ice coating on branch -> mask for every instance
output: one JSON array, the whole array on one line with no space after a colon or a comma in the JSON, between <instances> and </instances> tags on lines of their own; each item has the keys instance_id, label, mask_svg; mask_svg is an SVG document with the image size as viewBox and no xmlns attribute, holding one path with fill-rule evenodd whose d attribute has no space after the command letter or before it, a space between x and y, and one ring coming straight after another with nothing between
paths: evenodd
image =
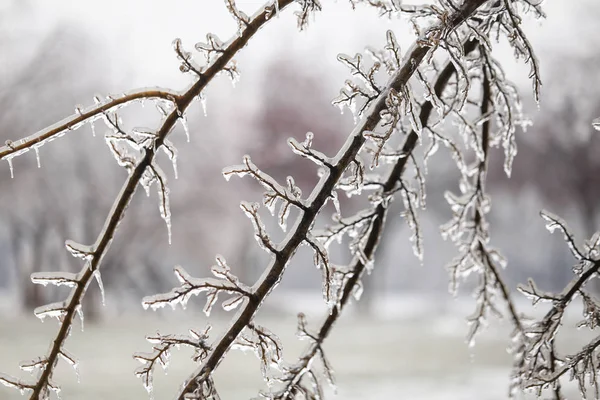
<instances>
[{"instance_id":1,"label":"ice coating on branch","mask_svg":"<svg viewBox=\"0 0 600 400\"><path fill-rule=\"evenodd\" d=\"M291 148L294 153L299 155L312 161L320 168L332 168L333 161L322 153L312 148L313 138L314 140L314 134L311 132L307 132L304 142L300 143L295 139L293 138L288 139L288 144Z\"/></svg>"},{"instance_id":2,"label":"ice coating on branch","mask_svg":"<svg viewBox=\"0 0 600 400\"><path fill-rule=\"evenodd\" d=\"M248 174L249 171L247 170L245 165L237 165L235 166L227 167L222 170L223 177L224 177L226 181L230 180L231 176L235 175L241 178ZM248 156L244 156L244 160L246 160L246 157L250 157Z\"/></svg>"},{"instance_id":3,"label":"ice coating on branch","mask_svg":"<svg viewBox=\"0 0 600 400\"><path fill-rule=\"evenodd\" d=\"M78 274L62 271L56 272L36 272L31 274L31 281L35 284L39 284L43 286L47 286L49 284L58 286L62 286L75 287L79 280Z\"/></svg>"},{"instance_id":4,"label":"ice coating on branch","mask_svg":"<svg viewBox=\"0 0 600 400\"><path fill-rule=\"evenodd\" d=\"M242 201L240 204L240 207L251 221L254 229L255 238L260 247L267 252L271 253L276 251L272 243L264 225L258 213L260 206L258 203L251 203Z\"/></svg>"},{"instance_id":5,"label":"ice coating on branch","mask_svg":"<svg viewBox=\"0 0 600 400\"><path fill-rule=\"evenodd\" d=\"M336 191L333 191L330 196L332 200L336 213L341 216L341 209L339 200L338 195Z\"/></svg>"},{"instance_id":6,"label":"ice coating on branch","mask_svg":"<svg viewBox=\"0 0 600 400\"><path fill-rule=\"evenodd\" d=\"M164 99L155 99L154 104L157 109L163 117L164 117L168 116L171 111L173 110L174 106L172 102L163 100Z\"/></svg>"},{"instance_id":7,"label":"ice coating on branch","mask_svg":"<svg viewBox=\"0 0 600 400\"><path fill-rule=\"evenodd\" d=\"M327 241L314 236L310 234L307 234L306 241L314 250L313 262L316 267L322 271L322 292L324 300L331 310L337 303L337 299L334 295L335 290L338 285L335 284L334 273L334 268L330 263L329 254L326 245Z\"/></svg>"},{"instance_id":8,"label":"ice coating on branch","mask_svg":"<svg viewBox=\"0 0 600 400\"><path fill-rule=\"evenodd\" d=\"M546 228L550 233L554 233L557 229L563 233L564 240L567 244L572 255L579 261L581 261L587 258L580 249L576 245L574 237L570 234L570 230L567 225L565 221L559 217L545 210L540 212L541 217L546 221Z\"/></svg>"},{"instance_id":9,"label":"ice coating on branch","mask_svg":"<svg viewBox=\"0 0 600 400\"><path fill-rule=\"evenodd\" d=\"M171 244L172 235L171 230L171 216L169 196L170 192L166 176L156 162L153 162L147 171L150 171L152 175L149 177L148 188L153 181L157 181L157 189L159 200L159 208L160 214L164 221L167 227L168 239L169 244Z\"/></svg>"},{"instance_id":10,"label":"ice coating on branch","mask_svg":"<svg viewBox=\"0 0 600 400\"><path fill-rule=\"evenodd\" d=\"M200 42L195 45L196 50L203 54L204 54L207 63L209 64L214 61L224 53L226 47L224 43L218 37L218 36L212 33L208 33L206 37L206 42Z\"/></svg>"},{"instance_id":11,"label":"ice coating on branch","mask_svg":"<svg viewBox=\"0 0 600 400\"><path fill-rule=\"evenodd\" d=\"M63 348L60 352L59 355L64 361L72 367L75 373L77 378L77 382L80 383L79 361L75 358L75 356L70 353Z\"/></svg>"},{"instance_id":12,"label":"ice coating on branch","mask_svg":"<svg viewBox=\"0 0 600 400\"><path fill-rule=\"evenodd\" d=\"M55 318L62 322L63 318L67 313L67 303L64 301L59 302L48 304L43 306L37 307L34 311L35 316L39 318L43 322L46 317Z\"/></svg>"},{"instance_id":13,"label":"ice coating on branch","mask_svg":"<svg viewBox=\"0 0 600 400\"><path fill-rule=\"evenodd\" d=\"M196 362L200 362L205 359L208 352L211 348L208 343L209 336L207 336L212 326L208 325L203 331L199 332L192 329L189 330L189 335L179 335L175 334L163 335L156 333L157 335L147 336L146 339L152 346L152 352L137 352L133 354L133 358L143 364L135 370L135 375L141 379L144 387L153 399L153 376L156 365L160 365L166 374L171 359L171 355L173 348L179 349L181 346L190 347L194 350L192 361Z\"/></svg>"},{"instance_id":14,"label":"ice coating on branch","mask_svg":"<svg viewBox=\"0 0 600 400\"><path fill-rule=\"evenodd\" d=\"M593 120L592 125L595 130L600 131L600 117Z\"/></svg>"},{"instance_id":15,"label":"ice coating on branch","mask_svg":"<svg viewBox=\"0 0 600 400\"><path fill-rule=\"evenodd\" d=\"M233 18L238 24L238 34L240 37L243 33L246 27L250 23L250 18L242 11L237 7L235 0L225 0L225 2L227 9L230 13Z\"/></svg>"},{"instance_id":16,"label":"ice coating on branch","mask_svg":"<svg viewBox=\"0 0 600 400\"><path fill-rule=\"evenodd\" d=\"M29 383L25 381L0 373L0 383L9 388L13 388L19 390L20 394L24 395L34 389L35 385Z\"/></svg>"},{"instance_id":17,"label":"ice coating on branch","mask_svg":"<svg viewBox=\"0 0 600 400\"><path fill-rule=\"evenodd\" d=\"M45 357L38 357L28 361L24 361L20 363L19 368L24 371L28 372L32 374L43 371L46 367L48 362Z\"/></svg>"},{"instance_id":18,"label":"ice coating on branch","mask_svg":"<svg viewBox=\"0 0 600 400\"><path fill-rule=\"evenodd\" d=\"M251 289L239 282L238 278L232 273L224 258L220 256L216 257L217 264L212 267L211 271L217 279L211 278L202 279L192 277L182 266L175 266L174 271L175 275L180 284L169 292L146 297L143 300L142 304L145 309L149 307L155 310L170 305L174 310L178 303L185 309L191 296L196 296L202 293L206 293L206 303L203 310L208 317L212 308L217 301L220 294L232 296L223 303L223 309L230 310L235 308L240 304L244 297L249 296Z\"/></svg>"},{"instance_id":19,"label":"ice coating on branch","mask_svg":"<svg viewBox=\"0 0 600 400\"><path fill-rule=\"evenodd\" d=\"M261 373L269 386L271 386L276 382L272 381L274 377L273 372L281 373L283 347L279 337L265 327L258 325L254 323L250 323L238 337L234 343L233 347L240 350L245 351L249 350L255 353L260 362Z\"/></svg>"},{"instance_id":20,"label":"ice coating on branch","mask_svg":"<svg viewBox=\"0 0 600 400\"><path fill-rule=\"evenodd\" d=\"M178 58L181 62L179 68L182 73L194 73L197 77L201 76L205 69L204 67L197 65L193 58L192 53L184 49L181 39L177 38L173 41L173 48Z\"/></svg>"},{"instance_id":21,"label":"ice coating on branch","mask_svg":"<svg viewBox=\"0 0 600 400\"><path fill-rule=\"evenodd\" d=\"M238 69L236 60L232 60L232 61L227 64L227 65L223 70L223 72L227 74L229 78L233 88L235 88L240 79L240 74L239 69Z\"/></svg>"},{"instance_id":22,"label":"ice coating on branch","mask_svg":"<svg viewBox=\"0 0 600 400\"><path fill-rule=\"evenodd\" d=\"M77 258L82 259L87 262L91 261L94 256L94 251L92 247L81 244L76 242L72 240L66 240L65 243L66 248L73 257Z\"/></svg>"},{"instance_id":23,"label":"ice coating on branch","mask_svg":"<svg viewBox=\"0 0 600 400\"><path fill-rule=\"evenodd\" d=\"M251 160L249 156L244 156L243 165L228 167L223 170L223 175L227 181L233 174L242 177L249 175L259 182L266 190L263 195L263 203L273 216L278 202L280 203L280 209L278 215L278 223L284 232L287 228L287 219L292 205L304 210L305 205L301 197L302 194L300 189L295 183L294 178L288 175L285 187L281 185L273 178L259 169ZM252 220L260 221L257 208L248 214L253 207L248 203L241 208L248 213L246 215L252 215ZM264 226L259 229L264 233Z\"/></svg>"}]
</instances>

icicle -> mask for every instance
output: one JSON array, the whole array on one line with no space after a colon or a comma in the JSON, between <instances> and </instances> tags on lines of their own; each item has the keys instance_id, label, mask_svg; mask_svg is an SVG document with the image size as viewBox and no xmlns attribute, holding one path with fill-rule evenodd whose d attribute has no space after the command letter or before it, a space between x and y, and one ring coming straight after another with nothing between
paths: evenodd
<instances>
[{"instance_id":1,"label":"icicle","mask_svg":"<svg viewBox=\"0 0 600 400\"><path fill-rule=\"evenodd\" d=\"M81 326L81 330L83 333L84 329L84 316L82 307L79 303L76 308L76 312L80 320Z\"/></svg>"},{"instance_id":2,"label":"icicle","mask_svg":"<svg viewBox=\"0 0 600 400\"><path fill-rule=\"evenodd\" d=\"M40 156L39 151L39 146L35 146L35 144L33 147L36 155L37 167L40 168L41 168Z\"/></svg>"},{"instance_id":3,"label":"icicle","mask_svg":"<svg viewBox=\"0 0 600 400\"><path fill-rule=\"evenodd\" d=\"M167 139L165 139L162 146L163 150L169 159L171 160L175 179L178 179L177 157L177 150L173 144Z\"/></svg>"},{"instance_id":4,"label":"icicle","mask_svg":"<svg viewBox=\"0 0 600 400\"><path fill-rule=\"evenodd\" d=\"M61 358L71 366L74 370L77 377L77 382L80 383L80 381L79 364L77 360L74 356L63 349L61 349L59 354Z\"/></svg>"},{"instance_id":5,"label":"icicle","mask_svg":"<svg viewBox=\"0 0 600 400\"><path fill-rule=\"evenodd\" d=\"M245 297L244 295L237 295L229 299L222 303L222 307L224 311L230 311L238 307L243 301Z\"/></svg>"},{"instance_id":6,"label":"icicle","mask_svg":"<svg viewBox=\"0 0 600 400\"><path fill-rule=\"evenodd\" d=\"M335 191L333 191L331 195L332 201L337 214L341 216L341 211L340 204L337 192Z\"/></svg>"},{"instance_id":7,"label":"icicle","mask_svg":"<svg viewBox=\"0 0 600 400\"><path fill-rule=\"evenodd\" d=\"M185 115L181 115L180 120L185 132L186 137L188 144L190 141L190 136L189 129Z\"/></svg>"},{"instance_id":8,"label":"icicle","mask_svg":"<svg viewBox=\"0 0 600 400\"><path fill-rule=\"evenodd\" d=\"M101 297L101 301L103 306L105 306L105 293L103 283L101 277L100 270L98 269L96 269L93 273L96 280L98 284L99 290L100 288Z\"/></svg>"},{"instance_id":9,"label":"icicle","mask_svg":"<svg viewBox=\"0 0 600 400\"><path fill-rule=\"evenodd\" d=\"M167 184L167 180L165 175L161 168L157 165L153 163L152 166L152 170L156 179L158 183L157 188L159 199L159 209L161 216L165 222L167 227L168 235L168 241L170 245L172 241L171 222L171 217L169 197L169 189Z\"/></svg>"},{"instance_id":10,"label":"icicle","mask_svg":"<svg viewBox=\"0 0 600 400\"><path fill-rule=\"evenodd\" d=\"M6 156L5 158L7 161L9 165L11 178L12 180L14 177L14 172L12 160L12 156Z\"/></svg>"},{"instance_id":11,"label":"icicle","mask_svg":"<svg viewBox=\"0 0 600 400\"><path fill-rule=\"evenodd\" d=\"M200 95L200 99L203 110L204 116L207 117L207 104L206 97L202 92Z\"/></svg>"}]
</instances>

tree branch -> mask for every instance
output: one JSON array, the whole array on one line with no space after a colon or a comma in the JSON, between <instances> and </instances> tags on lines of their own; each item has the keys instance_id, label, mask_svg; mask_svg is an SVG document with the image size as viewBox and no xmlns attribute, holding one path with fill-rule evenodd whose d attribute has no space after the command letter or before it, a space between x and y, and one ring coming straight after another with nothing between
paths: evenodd
<instances>
[{"instance_id":1,"label":"tree branch","mask_svg":"<svg viewBox=\"0 0 600 400\"><path fill-rule=\"evenodd\" d=\"M358 256L350 268L349 278L344 285L338 307L334 307L331 312L322 324L317 334L311 336L313 342L301 358L300 363L293 366L294 376L290 376L285 387L276 398L283 400L292 400L295 388L308 370L312 360L322 352L321 346L331 331L336 321L341 315L362 275L366 268L366 264ZM405 170L407 161L418 143L419 135L415 130L411 130L398 153L405 155L399 158L383 184L381 190L384 194L393 192L400 181ZM366 243L362 250L367 260L371 260L375 253L381 235L385 226L388 208L381 202L375 209L371 218L371 225ZM439 74L434 85L434 92L439 98L453 76L457 71L453 63L449 61ZM424 101L421 106L419 118L423 127L426 127L434 107L431 101ZM477 45L475 40L468 40L464 47L465 55L474 51Z\"/></svg>"},{"instance_id":2,"label":"tree branch","mask_svg":"<svg viewBox=\"0 0 600 400\"><path fill-rule=\"evenodd\" d=\"M434 45L431 41L421 37L410 49L404 65L395 73L377 98L369 108L366 115L353 131L342 148L333 160L332 165L313 190L306 203L308 207L296 221L290 233L279 246L280 251L273 256L269 265L260 281L256 284L255 298L250 300L238 313L230 327L216 343L206 360L192 375L180 392L178 399L183 400L190 394L195 393L202 389L203 382L211 375L242 330L249 325L264 300L279 282L287 264L298 247L305 239L317 215L329 197L343 173L356 157L366 140L364 132L373 130L381 120L381 112L387 108L386 102L392 90L399 91L403 88ZM451 32L472 14L486 0L466 0L458 11L449 16L445 24L438 24L427 32ZM378 237L373 237L369 242L374 249ZM383 220L379 219L374 224L383 224Z\"/></svg>"},{"instance_id":3,"label":"tree branch","mask_svg":"<svg viewBox=\"0 0 600 400\"><path fill-rule=\"evenodd\" d=\"M54 368L70 331L73 320L89 283L100 266L103 258L107 252L120 222L146 169L151 167L156 154L177 122L190 105L201 93L206 86L219 72L223 71L234 56L247 44L250 39L269 19L271 12L264 6L248 23L242 33L234 36L220 56L212 61L194 83L184 93L177 95L164 91L139 92L90 109L78 116L67 118L67 120L47 130L23 140L0 149L0 157L13 156L25 151L34 144L42 142L58 135L66 129L70 129L92 117L119 105L138 99L146 98L150 96L169 99L174 102L176 107L166 118L156 135L154 145L146 148L142 159L135 167L119 193L89 256L90 261L83 267L76 285L69 295L64 308L59 331L46 358L47 363L35 385L29 400L38 400L46 395ZM293 2L293 0L279 0L279 8L283 9Z\"/></svg>"},{"instance_id":4,"label":"tree branch","mask_svg":"<svg viewBox=\"0 0 600 400\"><path fill-rule=\"evenodd\" d=\"M165 89L154 88L152 89L144 89L125 94L118 98L112 98L108 101L91 106L84 110L80 110L75 114L66 118L61 121L30 136L16 141L12 141L8 140L3 147L0 147L0 159L5 159L17 156L29 150L36 145L41 145L52 140L61 135L64 131L74 130L80 127L89 120L95 117L100 116L113 109L122 107L136 100L153 99L164 99L175 103L178 101L180 94L176 92Z\"/></svg>"}]
</instances>

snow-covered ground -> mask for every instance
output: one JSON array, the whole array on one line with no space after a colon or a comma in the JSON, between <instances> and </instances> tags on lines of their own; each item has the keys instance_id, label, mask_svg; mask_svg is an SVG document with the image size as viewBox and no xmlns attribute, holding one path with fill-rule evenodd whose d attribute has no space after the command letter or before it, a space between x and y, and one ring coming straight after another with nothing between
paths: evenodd
<instances>
[{"instance_id":1,"label":"snow-covered ground","mask_svg":"<svg viewBox=\"0 0 600 400\"><path fill-rule=\"evenodd\" d=\"M464 339L467 328L462 316L469 308L467 299L447 302L450 306L435 309L425 298L413 297L394 301L400 309L394 318L363 317L353 314L344 316L325 345L325 350L336 372L338 394L329 398L342 400L365 399L462 400L477 399L506 399L511 360L507 352L509 328L504 324L492 322L473 348L466 346ZM70 367L60 364L55 380L63 385L62 399L110 400L145 399L147 394L132 371L139 365L130 355L137 351L150 351L151 347L143 338L146 333L185 333L188 328L203 328L207 320L203 314L167 310L144 315L112 317L97 325L87 323L83 334L77 326L66 348L80 358L80 384ZM39 322L33 317L0 315L0 372L17 375L19 361L36 357L46 352L57 325L54 321ZM248 399L257 395L262 384L258 362L252 354L233 350L217 371L216 381L223 399ZM167 375L158 369L155 376L155 399L169 399L174 397L177 387L194 368L187 351L182 350L174 355ZM290 313L277 312L259 318L259 322L278 334L284 344L286 360L293 361L306 343L295 338L296 318ZM588 338L580 332L570 331L561 340L581 345ZM210 318L215 336L225 327L227 314ZM21 398L17 392L0 386L0 399L12 400ZM308 321L314 328L320 319L314 311ZM422 311L410 313L410 309Z\"/></svg>"}]
</instances>

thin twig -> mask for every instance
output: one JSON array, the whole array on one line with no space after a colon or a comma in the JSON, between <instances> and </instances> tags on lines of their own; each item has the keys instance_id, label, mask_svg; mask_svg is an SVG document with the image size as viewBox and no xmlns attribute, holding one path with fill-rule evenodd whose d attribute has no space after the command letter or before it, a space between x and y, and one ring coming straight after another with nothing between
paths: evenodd
<instances>
[{"instance_id":1,"label":"thin twig","mask_svg":"<svg viewBox=\"0 0 600 400\"><path fill-rule=\"evenodd\" d=\"M92 106L64 119L63 120L32 135L17 141L7 141L6 145L0 148L0 159L16 155L28 150L36 145L52 139L63 132L77 128L92 118L105 113L117 107L121 107L135 100L154 99L162 99L174 102L177 102L181 94L167 89L157 89L145 89L129 93L117 98L112 98L107 102Z\"/></svg>"}]
</instances>

